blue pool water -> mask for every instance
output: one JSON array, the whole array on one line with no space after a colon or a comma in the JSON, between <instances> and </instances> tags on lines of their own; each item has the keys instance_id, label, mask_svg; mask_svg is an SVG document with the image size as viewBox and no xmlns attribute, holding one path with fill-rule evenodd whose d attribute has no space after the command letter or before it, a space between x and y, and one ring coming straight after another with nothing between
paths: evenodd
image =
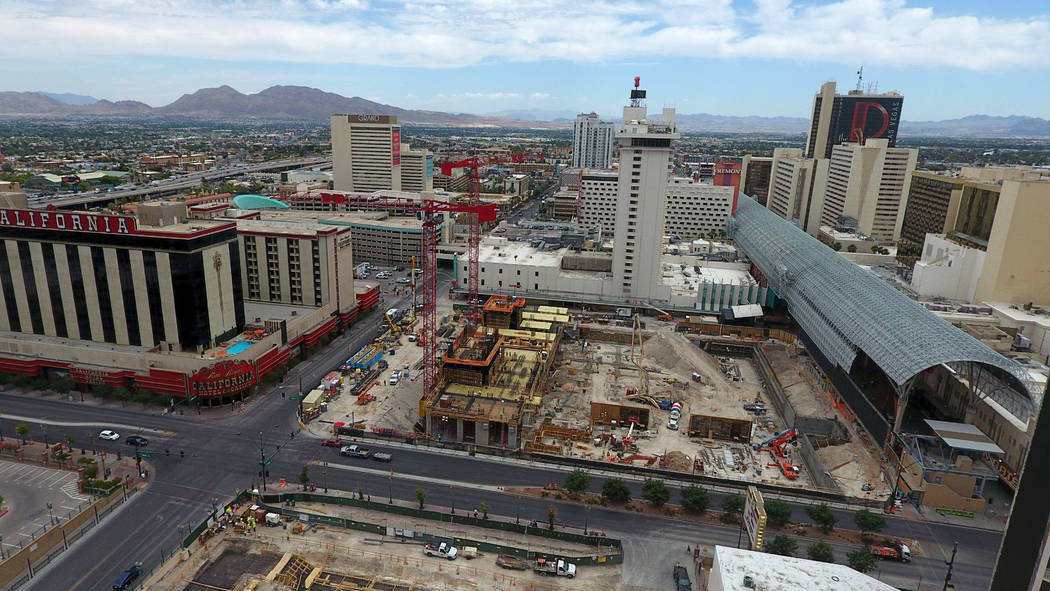
<instances>
[{"instance_id":1,"label":"blue pool water","mask_svg":"<svg viewBox=\"0 0 1050 591\"><path fill-rule=\"evenodd\" d=\"M254 343L247 341L241 341L226 349L228 355L235 355L251 347Z\"/></svg>"}]
</instances>

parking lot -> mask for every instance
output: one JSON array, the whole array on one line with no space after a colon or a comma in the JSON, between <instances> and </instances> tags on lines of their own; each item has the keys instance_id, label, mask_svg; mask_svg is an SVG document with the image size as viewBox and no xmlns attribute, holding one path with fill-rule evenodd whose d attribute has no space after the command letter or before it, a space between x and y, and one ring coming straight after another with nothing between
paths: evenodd
<instances>
[{"instance_id":1,"label":"parking lot","mask_svg":"<svg viewBox=\"0 0 1050 591\"><path fill-rule=\"evenodd\" d=\"M90 497L78 492L75 472L17 463L9 461L0 461L0 495L4 499L3 503L8 512L0 518L0 534L4 556L18 549L52 523L52 516L59 521L64 521L89 502ZM48 503L51 507L49 514Z\"/></svg>"}]
</instances>

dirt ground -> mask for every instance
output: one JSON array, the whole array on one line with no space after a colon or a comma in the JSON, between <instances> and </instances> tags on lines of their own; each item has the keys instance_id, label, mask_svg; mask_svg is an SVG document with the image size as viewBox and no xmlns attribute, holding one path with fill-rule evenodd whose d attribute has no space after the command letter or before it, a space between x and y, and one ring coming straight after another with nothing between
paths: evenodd
<instances>
[{"instance_id":1,"label":"dirt ground","mask_svg":"<svg viewBox=\"0 0 1050 591\"><path fill-rule=\"evenodd\" d=\"M751 360L711 356L685 335L666 328L650 332L643 347L606 341L564 342L559 353L557 369L550 394L545 395L539 418L559 426L588 429L591 402L648 405L651 417L646 429L630 432L638 447L635 465L655 465L655 456L665 457L667 469L692 472L694 459L703 459L705 473L721 477L801 487L814 485L805 468L798 479L787 479L769 452L755 452L753 447L787 428L766 394L757 368ZM820 460L844 492L856 498L881 499L890 493L880 477L879 453L865 433L833 406L817 377L786 344L771 341L762 345L797 415L827 419L836 418L850 430L851 442L825 448L817 444ZM726 416L753 422L750 444L695 439L690 440L686 432L688 417L692 414ZM652 403L667 400L682 403L682 427L677 431L667 428L670 410L662 410L648 402L626 396L630 387L640 392L643 377L639 376L638 365L644 367ZM616 460L614 452L591 441L565 444L566 455ZM766 414L757 417L743 409L744 403L764 402ZM627 328L606 327L609 333L631 334ZM802 465L802 458L790 455L795 448L788 446L789 460ZM543 443L562 446L565 442L548 438ZM700 384L691 379L694 371L703 376ZM614 435L621 438L628 433L620 428ZM596 437L608 428L595 427Z\"/></svg>"},{"instance_id":2,"label":"dirt ground","mask_svg":"<svg viewBox=\"0 0 1050 591\"><path fill-rule=\"evenodd\" d=\"M349 394L355 383L354 375L346 375L343 386L343 394L329 403L329 410L319 417L321 421L315 419L312 431L330 433L334 422L364 422L368 428L373 426L407 431L411 431L419 416L419 399L422 393L422 364L423 348L416 342L409 342L407 337L402 337L387 346L383 359L389 366L371 381L376 383L367 392L376 398L365 404L358 404L358 398ZM409 379L400 379L396 386L390 386L390 375L394 370L404 371L408 365ZM452 308L447 306L438 308L438 322L444 317L452 317ZM420 320L413 329L418 331ZM358 351L350 351L347 358Z\"/></svg>"},{"instance_id":3,"label":"dirt ground","mask_svg":"<svg viewBox=\"0 0 1050 591\"><path fill-rule=\"evenodd\" d=\"M288 588L275 582L264 581L268 571L287 553L301 556L309 566L300 572L300 582L313 567L320 567L324 572L375 581L375 589L449 591L483 590L506 591L547 590L628 591L639 588L621 586L621 566L580 567L574 580L547 577L528 571L501 570L495 563L496 556L482 553L477 559L449 561L423 555L421 544L368 533L319 526L302 534L290 534L291 529L261 528L250 534L235 534L231 528L208 541L206 545L194 544L186 556L176 555L140 588L147 591L196 591L216 588L267 591ZM216 585L207 581L221 581L228 586ZM507 545L516 545L512 539L507 539Z\"/></svg>"},{"instance_id":4,"label":"dirt ground","mask_svg":"<svg viewBox=\"0 0 1050 591\"><path fill-rule=\"evenodd\" d=\"M891 492L881 475L880 453L865 431L858 426L855 420L844 415L836 409L813 370L807 364L810 358L796 355L787 344L771 341L763 344L763 350L798 416L837 419L850 432L850 443L825 447L817 445L818 456L843 492L856 498L887 499Z\"/></svg>"}]
</instances>

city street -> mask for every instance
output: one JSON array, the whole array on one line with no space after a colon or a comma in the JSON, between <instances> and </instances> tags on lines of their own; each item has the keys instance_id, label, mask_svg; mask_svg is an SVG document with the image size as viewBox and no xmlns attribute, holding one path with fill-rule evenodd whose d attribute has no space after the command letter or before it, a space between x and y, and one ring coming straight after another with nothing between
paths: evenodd
<instances>
[{"instance_id":1,"label":"city street","mask_svg":"<svg viewBox=\"0 0 1050 591\"><path fill-rule=\"evenodd\" d=\"M686 545L736 544L738 529L690 523L662 517L630 514L604 509L501 493L500 486L541 486L549 482L562 482L567 469L522 461L470 456L462 453L398 445L370 444L394 454L391 466L343 458L333 449L320 446L318 439L299 431L295 416L295 403L272 386L256 395L242 413L203 420L194 413L166 415L107 406L88 406L73 402L0 393L0 430L11 436L15 423L24 422L31 427L30 437L43 437L45 424L50 438L71 436L93 449L128 453L125 442L97 440L98 430L112 427L124 436L140 431L150 439L148 460L154 468L149 486L87 535L94 541L78 543L35 577L31 589L109 589L113 579L132 562L142 562L145 570L155 567L218 502L259 483L260 439L267 456L283 444L271 467L271 482L284 478L292 489L301 468L309 464L313 483L343 490L361 490L375 498L413 499L416 487L428 490L428 504L474 508L484 501L492 514L515 515L524 520L546 521L547 506L556 504L559 522L570 528L606 529L608 535L623 538L628 552L625 583L646 584L647 572L664 572L673 561L683 560ZM961 541L954 579L959 588L981 588L988 582L1001 535L997 532L890 517L885 534L917 539L922 553L910 564L882 563L878 575L885 580L901 586L941 579L953 539ZM382 316L373 309L343 335L289 371L281 386L297 388L301 376L304 388L315 386L322 376L374 338ZM380 309L410 306L410 296L393 297L387 294ZM840 525L852 524L852 511L837 510ZM627 479L634 497L640 497L640 479ZM794 519L808 522L801 505L794 506ZM599 492L604 481L598 474L591 481L591 490ZM712 491L712 507L719 507L724 493ZM841 561L849 548L838 546L835 551ZM328 460L327 470L312 462Z\"/></svg>"}]
</instances>

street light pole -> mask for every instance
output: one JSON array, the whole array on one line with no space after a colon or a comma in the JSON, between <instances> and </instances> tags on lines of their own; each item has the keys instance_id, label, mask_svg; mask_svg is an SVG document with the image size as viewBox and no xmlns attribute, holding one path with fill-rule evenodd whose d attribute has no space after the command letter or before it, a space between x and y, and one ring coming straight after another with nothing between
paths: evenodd
<instances>
[{"instance_id":1,"label":"street light pole","mask_svg":"<svg viewBox=\"0 0 1050 591\"><path fill-rule=\"evenodd\" d=\"M942 591L946 591L948 588L949 582L952 578L954 561L955 559L958 547L958 541L953 539L953 549L952 554L950 560L946 561L945 562L948 567L947 573L946 573L944 585Z\"/></svg>"},{"instance_id":2,"label":"street light pole","mask_svg":"<svg viewBox=\"0 0 1050 591\"><path fill-rule=\"evenodd\" d=\"M52 503L48 502L46 505L49 513L50 521L51 524L54 525L54 520L53 513L52 511L53 507Z\"/></svg>"}]
</instances>

